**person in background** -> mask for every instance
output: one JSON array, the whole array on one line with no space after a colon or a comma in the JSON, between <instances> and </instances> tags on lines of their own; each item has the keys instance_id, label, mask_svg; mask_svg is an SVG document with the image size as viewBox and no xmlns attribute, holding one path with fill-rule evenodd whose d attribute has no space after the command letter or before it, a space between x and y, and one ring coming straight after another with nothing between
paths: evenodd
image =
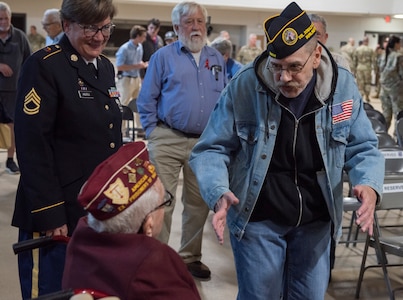
<instances>
[{"instance_id":1,"label":"person in background","mask_svg":"<svg viewBox=\"0 0 403 300\"><path fill-rule=\"evenodd\" d=\"M340 48L340 52L342 56L346 59L349 64L351 72L354 74L355 74L355 69L354 56L355 46L355 42L354 38L350 37L348 40L348 42Z\"/></svg>"},{"instance_id":2,"label":"person in background","mask_svg":"<svg viewBox=\"0 0 403 300\"><path fill-rule=\"evenodd\" d=\"M175 32L173 31L170 31L166 32L164 39L166 45L168 45L176 41L177 40L177 36Z\"/></svg>"},{"instance_id":3,"label":"person in background","mask_svg":"<svg viewBox=\"0 0 403 300\"><path fill-rule=\"evenodd\" d=\"M17 190L12 225L19 228L18 238L19 242L42 236L71 236L80 217L86 213L76 200L81 187L98 164L117 151L122 144L121 124L122 120L118 93L115 84L115 73L113 64L101 54L111 35L114 27L112 20L116 12L112 0L63 0L60 11L63 22L64 35L58 44L46 47L32 54L24 63L18 86L15 123L15 132L18 157L21 169L21 175ZM61 284L65 258L66 245L58 244L42 249L24 252L18 255L18 265L22 299L28 299L61 290Z\"/></svg>"},{"instance_id":4,"label":"person in background","mask_svg":"<svg viewBox=\"0 0 403 300\"><path fill-rule=\"evenodd\" d=\"M148 61L144 62L142 59L143 55L143 48L142 44L146 38L146 30L143 26L135 25L130 29L130 40L123 44L116 53L116 65L118 72L118 76L117 87L120 93L120 100L122 104L128 106L131 100L137 99L141 86L140 70L144 69L148 67ZM134 111L135 121L135 128L141 128L140 118L138 113Z\"/></svg>"},{"instance_id":5,"label":"person in background","mask_svg":"<svg viewBox=\"0 0 403 300\"><path fill-rule=\"evenodd\" d=\"M254 32L249 35L248 43L249 44L242 46L237 55L236 60L240 62L241 64L245 65L253 61L256 57L262 53L262 51L261 47L257 46L257 36Z\"/></svg>"},{"instance_id":6,"label":"person in background","mask_svg":"<svg viewBox=\"0 0 403 300\"><path fill-rule=\"evenodd\" d=\"M52 45L54 44L58 44L61 39L63 35L63 29L59 9L55 8L50 8L52 9L47 9L44 13L42 20L42 24L43 28L47 33L46 40L46 46Z\"/></svg>"},{"instance_id":7,"label":"person in background","mask_svg":"<svg viewBox=\"0 0 403 300\"><path fill-rule=\"evenodd\" d=\"M82 217L79 221L77 227L68 244L62 289L76 289L83 288L99 290L106 294L124 299L201 299L193 279L179 255L171 248L155 239L161 230L164 216L164 208L171 205L173 196L165 190L153 166L149 161L145 142L135 142L124 146L115 154L111 156L98 166L84 185L78 196L78 202L88 212L88 216ZM116 197L118 191L120 196Z\"/></svg>"},{"instance_id":8,"label":"person in background","mask_svg":"<svg viewBox=\"0 0 403 300\"><path fill-rule=\"evenodd\" d=\"M208 208L201 198L196 179L188 164L191 149L196 143L204 129L211 112L214 108L221 92L224 88L226 83L225 63L221 54L216 50L206 45L207 38L206 23L208 15L205 7L195 2L181 2L172 9L172 21L173 27L178 36L178 41L162 48L152 55L137 103L142 124L146 134L151 162L155 165L159 176L167 190L175 196L181 170L183 173L183 185L182 202L184 207L182 215L181 244L178 252L194 277L205 279L210 278L210 269L201 262L203 229L208 213ZM168 243L171 229L173 211L175 204L174 200L173 206L166 209L163 228L158 238L161 242Z\"/></svg>"},{"instance_id":9,"label":"person in background","mask_svg":"<svg viewBox=\"0 0 403 300\"><path fill-rule=\"evenodd\" d=\"M353 57L355 66L354 68L358 87L364 101L370 102L370 96L372 76L372 71L376 63L376 58L374 50L368 46L369 40L368 35L362 39L362 45L358 46L354 53Z\"/></svg>"},{"instance_id":10,"label":"person in background","mask_svg":"<svg viewBox=\"0 0 403 300\"><path fill-rule=\"evenodd\" d=\"M224 60L226 63L226 67L227 77L229 81L233 77L237 71L241 69L243 65L239 62L231 58L232 56L232 45L231 41L226 39L221 38L217 38L209 45L212 47L218 50L223 56Z\"/></svg>"},{"instance_id":11,"label":"person in background","mask_svg":"<svg viewBox=\"0 0 403 300\"><path fill-rule=\"evenodd\" d=\"M363 103L351 72L336 65L331 59L327 49L318 44L315 26L305 12L293 1L281 13L265 19L264 27L268 41L267 50L255 60L254 64L246 66L234 76L222 93L202 135L192 151L189 163L197 178L202 196L214 214L212 221L218 240L222 245L224 237L224 227L228 224L238 280L238 299L299 299L324 300L330 271L329 251L331 240L331 226L334 225L335 239L340 237L343 211L343 170L347 171L353 187L353 195L361 201L356 220L362 231L372 234L374 211L383 189L384 158L377 148L377 138L363 108Z\"/></svg>"},{"instance_id":12,"label":"person in background","mask_svg":"<svg viewBox=\"0 0 403 300\"><path fill-rule=\"evenodd\" d=\"M31 25L30 28L30 32L27 37L31 47L32 52L35 52L40 49L44 47L46 39L42 35L37 32L37 29L35 25Z\"/></svg>"},{"instance_id":13,"label":"person in background","mask_svg":"<svg viewBox=\"0 0 403 300\"><path fill-rule=\"evenodd\" d=\"M401 46L401 40L399 37L392 35L389 39L385 52L381 59L380 66L380 78L381 88L380 97L383 115L385 116L387 129L390 128L393 117L397 118L398 113L403 110L403 53L400 52Z\"/></svg>"},{"instance_id":14,"label":"person in background","mask_svg":"<svg viewBox=\"0 0 403 300\"><path fill-rule=\"evenodd\" d=\"M375 88L375 93L374 97L377 98L379 98L380 90L380 80L379 82L380 76L380 68L379 63L381 59L384 52L384 51L379 43L376 47L375 50L375 62L374 66L375 84L374 82Z\"/></svg>"},{"instance_id":15,"label":"person in background","mask_svg":"<svg viewBox=\"0 0 403 300\"><path fill-rule=\"evenodd\" d=\"M327 27L327 23L324 17L316 14L308 14L310 19L315 26L317 39L324 47L328 39ZM334 228L332 225L331 234L332 236L330 250L330 270L334 269L335 259L336 241L333 237L334 232ZM331 54L336 63L340 66L350 71L349 62L340 54L332 52ZM331 281L331 270L329 276L329 281Z\"/></svg>"},{"instance_id":16,"label":"person in background","mask_svg":"<svg viewBox=\"0 0 403 300\"><path fill-rule=\"evenodd\" d=\"M316 34L318 41L322 43L325 46L327 42L329 35L328 37L327 27L327 23L324 17L316 14L308 14L309 17L315 26L316 30ZM338 53L334 52L331 52L332 56L337 64L340 66L345 68L351 72L350 67L348 62L345 58L345 57Z\"/></svg>"},{"instance_id":17,"label":"person in background","mask_svg":"<svg viewBox=\"0 0 403 300\"><path fill-rule=\"evenodd\" d=\"M11 146L7 150L6 171L11 174L19 174L20 172L19 168L14 159L15 150L16 150L14 135L14 123L17 87L17 83L22 66L31 53L29 42L24 32L19 29L14 27L11 22L11 10L9 5L4 2L0 2L0 38L2 42L0 44L0 104L3 112L0 121L2 123L8 124L10 128L11 142Z\"/></svg>"},{"instance_id":18,"label":"person in background","mask_svg":"<svg viewBox=\"0 0 403 300\"><path fill-rule=\"evenodd\" d=\"M227 40L230 40L230 35L228 31L224 30L222 31L220 31L220 33L219 37Z\"/></svg>"},{"instance_id":19,"label":"person in background","mask_svg":"<svg viewBox=\"0 0 403 300\"><path fill-rule=\"evenodd\" d=\"M155 53L158 49L164 46L164 42L160 36L158 35L160 28L161 25L159 19L154 18L150 20L149 20L147 24L147 34L146 39L143 43L143 56L142 60L146 62L150 60L151 55ZM142 69L140 72L141 78L143 79L145 75L146 71L146 69Z\"/></svg>"}]
</instances>

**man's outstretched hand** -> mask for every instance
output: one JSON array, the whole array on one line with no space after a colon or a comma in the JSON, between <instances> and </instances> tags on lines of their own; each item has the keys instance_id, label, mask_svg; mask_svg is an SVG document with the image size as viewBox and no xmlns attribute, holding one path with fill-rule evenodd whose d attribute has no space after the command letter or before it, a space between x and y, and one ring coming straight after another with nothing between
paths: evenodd
<instances>
[{"instance_id":1,"label":"man's outstretched hand","mask_svg":"<svg viewBox=\"0 0 403 300\"><path fill-rule=\"evenodd\" d=\"M224 241L224 231L226 224L226 220L227 212L229 209L231 205L236 205L239 203L239 199L231 192L226 192L228 193L223 194L219 200L218 201L215 207L215 213L212 220L212 224L219 242L222 245Z\"/></svg>"}]
</instances>

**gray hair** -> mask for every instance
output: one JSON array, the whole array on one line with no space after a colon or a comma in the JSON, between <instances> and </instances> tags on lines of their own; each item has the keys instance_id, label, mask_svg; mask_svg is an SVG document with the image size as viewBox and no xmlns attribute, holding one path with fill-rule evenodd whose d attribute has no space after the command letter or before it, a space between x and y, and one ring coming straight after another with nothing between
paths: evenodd
<instances>
[{"instance_id":1,"label":"gray hair","mask_svg":"<svg viewBox=\"0 0 403 300\"><path fill-rule=\"evenodd\" d=\"M61 24L61 21L60 10L56 8L50 8L52 9L48 9L44 12L43 19L44 22L46 18L46 22L56 22Z\"/></svg>"},{"instance_id":2,"label":"gray hair","mask_svg":"<svg viewBox=\"0 0 403 300\"><path fill-rule=\"evenodd\" d=\"M314 22L321 23L323 26L325 33L327 32L327 23L324 17L321 16L317 14L308 14L308 16L312 22Z\"/></svg>"},{"instance_id":3,"label":"gray hair","mask_svg":"<svg viewBox=\"0 0 403 300\"><path fill-rule=\"evenodd\" d=\"M227 54L230 58L231 57L232 49L232 45L231 41L220 37L219 37L212 41L213 42L209 45L219 51L222 55L223 55Z\"/></svg>"},{"instance_id":4,"label":"gray hair","mask_svg":"<svg viewBox=\"0 0 403 300\"><path fill-rule=\"evenodd\" d=\"M71 22L75 22L85 24L94 24L102 21L109 17L112 20L116 13L116 8L111 0L88 0L84 1L80 0L63 0L60 12L61 14L62 21L66 20Z\"/></svg>"},{"instance_id":5,"label":"gray hair","mask_svg":"<svg viewBox=\"0 0 403 300\"><path fill-rule=\"evenodd\" d=\"M11 16L11 11L10 7L7 3L3 2L0 2L0 11L4 11L9 15L7 16Z\"/></svg>"},{"instance_id":6,"label":"gray hair","mask_svg":"<svg viewBox=\"0 0 403 300\"><path fill-rule=\"evenodd\" d=\"M158 178L157 181L132 204L122 212L111 218L102 221L97 219L90 213L88 215L88 225L97 232L118 233L136 233L139 231L146 216L156 208L160 203L165 191L161 182Z\"/></svg>"},{"instance_id":7,"label":"gray hair","mask_svg":"<svg viewBox=\"0 0 403 300\"><path fill-rule=\"evenodd\" d=\"M312 53L318 45L318 40L316 35L317 34L313 35L311 39L303 46L305 49L307 54L308 53Z\"/></svg>"},{"instance_id":8,"label":"gray hair","mask_svg":"<svg viewBox=\"0 0 403 300\"><path fill-rule=\"evenodd\" d=\"M203 6L195 2L187 2L185 1L178 4L173 8L171 16L173 26L174 25L180 25L180 17L195 13L200 9L207 23L208 14L207 9Z\"/></svg>"}]
</instances>

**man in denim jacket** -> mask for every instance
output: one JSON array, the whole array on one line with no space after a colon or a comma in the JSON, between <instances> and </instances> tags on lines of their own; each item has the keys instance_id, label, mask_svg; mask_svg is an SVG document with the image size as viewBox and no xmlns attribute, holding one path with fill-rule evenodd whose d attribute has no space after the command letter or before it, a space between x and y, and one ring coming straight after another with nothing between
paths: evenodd
<instances>
[{"instance_id":1,"label":"man in denim jacket","mask_svg":"<svg viewBox=\"0 0 403 300\"><path fill-rule=\"evenodd\" d=\"M335 239L340 235L343 206L343 168L348 172L354 195L363 203L357 211L357 223L363 231L372 234L374 208L381 195L384 173L384 159L377 148L377 140L363 107L363 103L353 77L349 71L337 66L326 48L317 43L315 28L307 15L294 1L281 14L267 19L264 25L268 41L267 51L237 74L224 90L204 132L192 152L189 164L197 176L202 196L210 208L215 211L212 223L219 241L223 243L224 226L228 223L238 279L238 299L298 299L323 300L327 288L330 269L329 264L329 251L331 222L335 227Z\"/></svg>"}]
</instances>

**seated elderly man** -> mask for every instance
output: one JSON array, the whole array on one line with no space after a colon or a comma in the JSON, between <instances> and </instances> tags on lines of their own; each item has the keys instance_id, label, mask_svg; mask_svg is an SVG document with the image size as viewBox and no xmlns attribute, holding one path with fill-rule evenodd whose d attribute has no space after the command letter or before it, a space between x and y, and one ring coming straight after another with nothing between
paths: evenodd
<instances>
[{"instance_id":1,"label":"seated elderly man","mask_svg":"<svg viewBox=\"0 0 403 300\"><path fill-rule=\"evenodd\" d=\"M81 218L68 245L63 280L63 289L71 288L76 289L84 288L99 290L106 294L124 299L200 299L194 280L179 255L172 249L154 238L161 231L164 214L164 207L172 203L172 195L163 186L155 171L155 167L149 161L148 154L144 142L134 142L121 147L118 152L99 165L83 187L77 199L89 215Z\"/></svg>"}]
</instances>

